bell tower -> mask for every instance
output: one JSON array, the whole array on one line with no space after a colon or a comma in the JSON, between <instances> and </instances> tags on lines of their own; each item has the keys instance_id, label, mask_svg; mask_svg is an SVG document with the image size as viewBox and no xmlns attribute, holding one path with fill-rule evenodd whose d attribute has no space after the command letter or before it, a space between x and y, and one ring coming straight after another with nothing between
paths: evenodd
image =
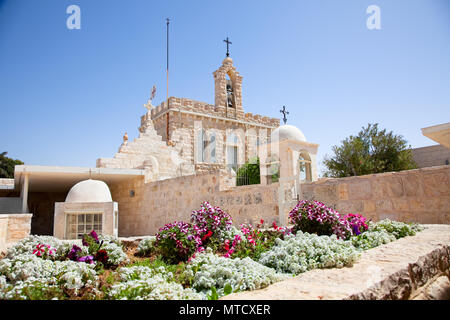
<instances>
[{"instance_id":1,"label":"bell tower","mask_svg":"<svg viewBox=\"0 0 450 320\"><path fill-rule=\"evenodd\" d=\"M223 62L221 67L213 73L215 84L215 106L222 107L227 109L227 115L231 116L243 112L242 101L242 76L240 76L233 65L233 61L230 57L226 57Z\"/></svg>"}]
</instances>

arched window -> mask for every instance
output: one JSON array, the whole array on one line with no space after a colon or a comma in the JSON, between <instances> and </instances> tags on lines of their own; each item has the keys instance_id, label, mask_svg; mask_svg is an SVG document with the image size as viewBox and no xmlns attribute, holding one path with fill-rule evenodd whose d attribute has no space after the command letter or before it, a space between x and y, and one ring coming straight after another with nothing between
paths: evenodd
<instances>
[{"instance_id":1,"label":"arched window","mask_svg":"<svg viewBox=\"0 0 450 320\"><path fill-rule=\"evenodd\" d=\"M216 163L216 132L207 132L203 129L198 131L196 140L197 144L197 162L204 163Z\"/></svg>"},{"instance_id":2,"label":"arched window","mask_svg":"<svg viewBox=\"0 0 450 320\"><path fill-rule=\"evenodd\" d=\"M227 135L227 163L228 167L234 169L236 172L238 165L238 151L239 141L237 136L235 133L231 133Z\"/></svg>"},{"instance_id":3,"label":"arched window","mask_svg":"<svg viewBox=\"0 0 450 320\"><path fill-rule=\"evenodd\" d=\"M232 80L231 80L229 75L227 73L226 80L226 91L227 103L227 107L232 108L236 107L235 106L234 91Z\"/></svg>"},{"instance_id":4,"label":"arched window","mask_svg":"<svg viewBox=\"0 0 450 320\"><path fill-rule=\"evenodd\" d=\"M209 157L209 162L212 163L216 163L216 136L215 132L211 132L209 139L208 149Z\"/></svg>"},{"instance_id":5,"label":"arched window","mask_svg":"<svg viewBox=\"0 0 450 320\"><path fill-rule=\"evenodd\" d=\"M203 129L197 131L196 141L197 149L197 155L196 153L197 162L201 162L201 163L206 161L205 151L206 149L206 137L205 130Z\"/></svg>"},{"instance_id":6,"label":"arched window","mask_svg":"<svg viewBox=\"0 0 450 320\"><path fill-rule=\"evenodd\" d=\"M312 180L311 167L311 160L309 154L306 152L301 152L299 156L298 163L298 170L301 183L302 182L311 182Z\"/></svg>"}]
</instances>

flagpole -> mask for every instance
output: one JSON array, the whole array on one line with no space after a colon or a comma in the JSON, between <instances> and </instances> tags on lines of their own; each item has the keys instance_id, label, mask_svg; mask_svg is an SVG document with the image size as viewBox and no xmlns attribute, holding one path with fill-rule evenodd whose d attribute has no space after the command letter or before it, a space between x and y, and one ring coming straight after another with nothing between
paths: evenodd
<instances>
[{"instance_id":1,"label":"flagpole","mask_svg":"<svg viewBox=\"0 0 450 320\"><path fill-rule=\"evenodd\" d=\"M166 49L167 57L166 63L167 67L166 71L167 73L167 108L169 108L169 27L170 19L168 18L166 18L167 28L167 51ZM166 138L168 143L170 143L169 130L169 111L167 111L166 126Z\"/></svg>"},{"instance_id":2,"label":"flagpole","mask_svg":"<svg viewBox=\"0 0 450 320\"><path fill-rule=\"evenodd\" d=\"M169 102L169 27L170 19L168 18L166 19L167 23L167 47L166 51L167 55L166 66L167 66L166 70L167 76L167 105Z\"/></svg>"}]
</instances>

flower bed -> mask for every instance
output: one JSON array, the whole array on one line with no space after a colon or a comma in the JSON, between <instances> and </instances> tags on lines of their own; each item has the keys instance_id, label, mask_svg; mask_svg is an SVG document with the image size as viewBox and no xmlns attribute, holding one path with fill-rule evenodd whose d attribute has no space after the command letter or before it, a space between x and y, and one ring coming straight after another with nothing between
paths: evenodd
<instances>
[{"instance_id":1,"label":"flower bed","mask_svg":"<svg viewBox=\"0 0 450 320\"><path fill-rule=\"evenodd\" d=\"M402 237L411 236L421 230L420 226L387 220L374 223L357 214L342 215L320 203L301 201L291 212L292 228L278 227L274 221L271 228L264 230L262 220L255 226L243 224L238 228L232 226L232 217L219 208L203 202L200 209L192 213L191 223L177 222L162 227L156 236L143 239L135 249L124 248L120 241L112 237L98 235L94 232L84 236L81 243L64 242L49 236L31 236L20 241L7 251L6 257L0 260L0 299L177 299L216 299L233 292L259 289L312 269L350 266L358 259L360 252L395 240Z\"/></svg>"}]
</instances>

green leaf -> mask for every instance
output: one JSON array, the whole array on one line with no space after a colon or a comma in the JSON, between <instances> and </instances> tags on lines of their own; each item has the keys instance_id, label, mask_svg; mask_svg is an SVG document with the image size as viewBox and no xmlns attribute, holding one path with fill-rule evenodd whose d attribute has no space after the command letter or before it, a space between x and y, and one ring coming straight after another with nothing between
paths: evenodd
<instances>
[{"instance_id":1,"label":"green leaf","mask_svg":"<svg viewBox=\"0 0 450 320\"><path fill-rule=\"evenodd\" d=\"M211 295L209 295L207 296L208 300L218 300L219 297L218 296L216 288L213 286L212 285L211 291Z\"/></svg>"},{"instance_id":2,"label":"green leaf","mask_svg":"<svg viewBox=\"0 0 450 320\"><path fill-rule=\"evenodd\" d=\"M228 283L227 283L224 288L224 295L228 295L232 293L233 291L232 286Z\"/></svg>"}]
</instances>

